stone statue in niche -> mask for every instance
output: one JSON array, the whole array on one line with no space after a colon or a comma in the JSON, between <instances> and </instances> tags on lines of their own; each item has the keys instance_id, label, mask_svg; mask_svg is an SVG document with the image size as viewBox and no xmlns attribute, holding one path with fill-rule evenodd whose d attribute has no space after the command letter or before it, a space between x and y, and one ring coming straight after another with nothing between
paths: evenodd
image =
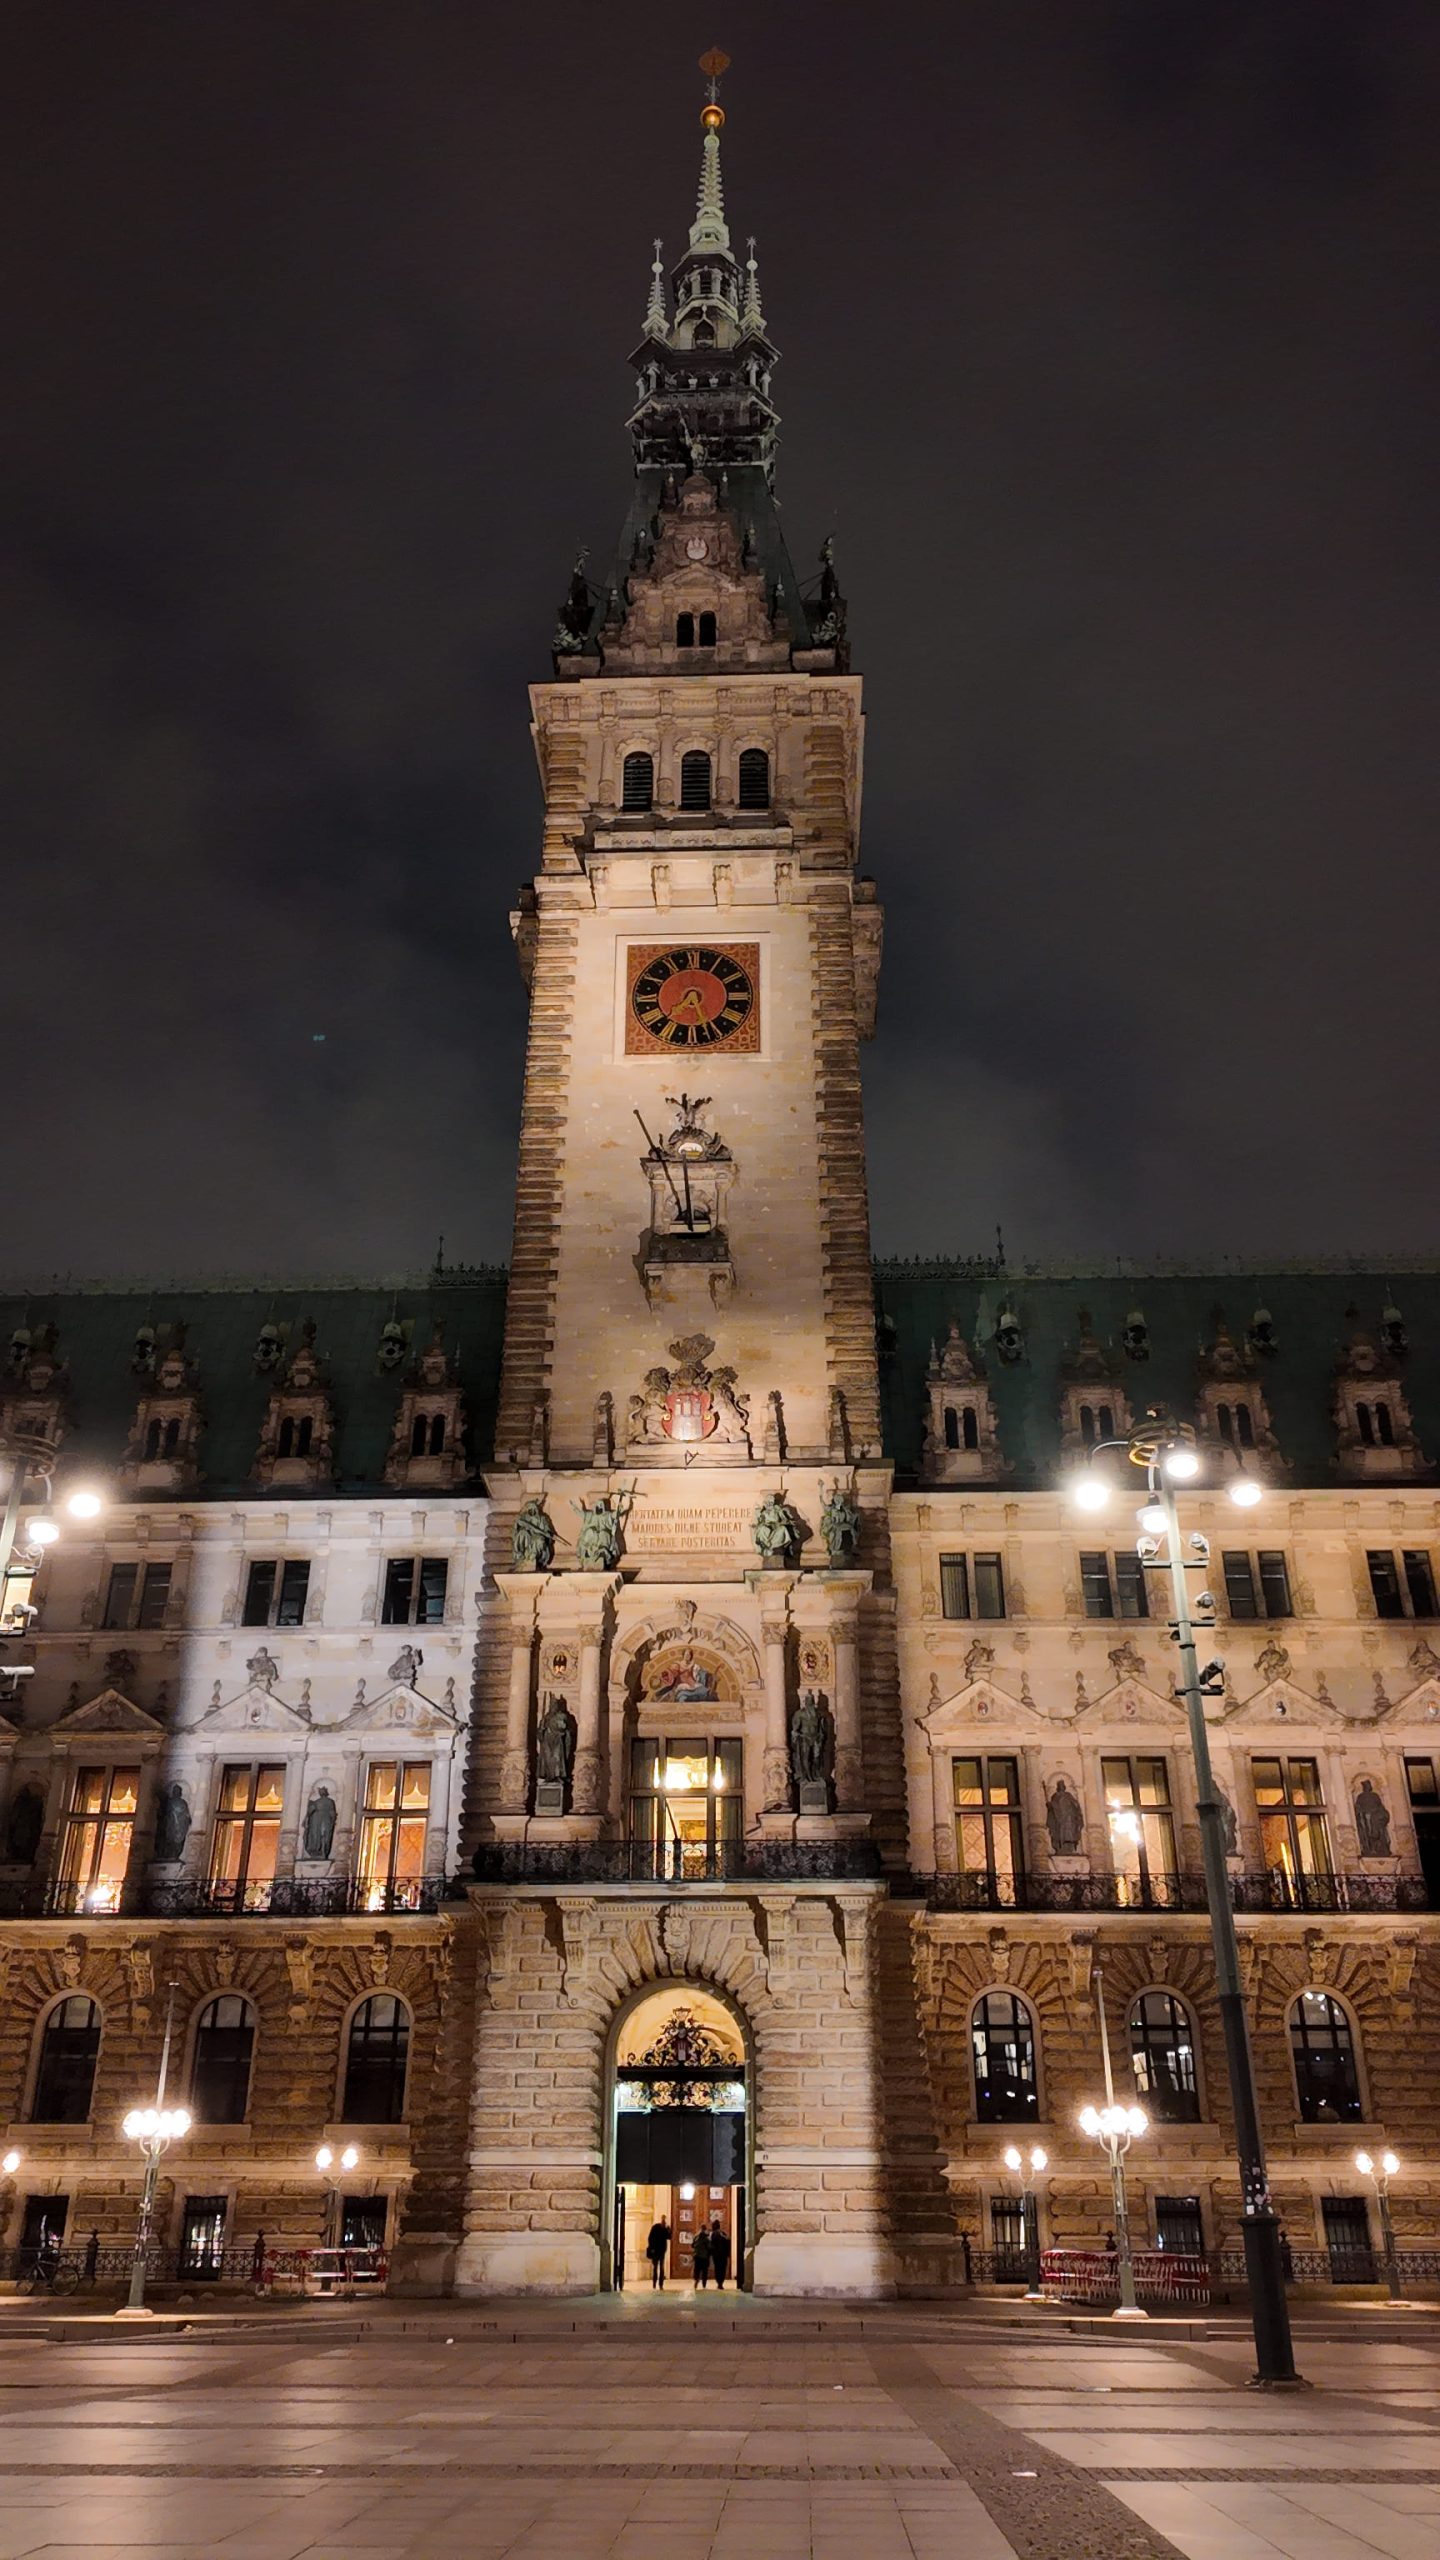
<instances>
[{"instance_id":1,"label":"stone statue in niche","mask_svg":"<svg viewBox=\"0 0 1440 2560\"><path fill-rule=\"evenodd\" d=\"M824 1499L820 1521L821 1534L830 1564L839 1565L854 1561L862 1520L860 1510L852 1495L837 1481Z\"/></svg>"},{"instance_id":2,"label":"stone statue in niche","mask_svg":"<svg viewBox=\"0 0 1440 2560\"><path fill-rule=\"evenodd\" d=\"M1238 1823L1235 1808L1224 1789L1216 1781L1215 1792L1221 1812L1225 1856L1232 1857L1238 1854Z\"/></svg>"},{"instance_id":3,"label":"stone statue in niche","mask_svg":"<svg viewBox=\"0 0 1440 2560\"><path fill-rule=\"evenodd\" d=\"M830 1778L834 1749L834 1721L827 1705L817 1691L807 1688L791 1715L789 1730L791 1758L801 1814L830 1811Z\"/></svg>"},{"instance_id":4,"label":"stone statue in niche","mask_svg":"<svg viewBox=\"0 0 1440 2560\"><path fill-rule=\"evenodd\" d=\"M192 1815L181 1784L173 1780L162 1791L156 1822L154 1856L159 1863L175 1863L183 1857L192 1821Z\"/></svg>"},{"instance_id":5,"label":"stone statue in niche","mask_svg":"<svg viewBox=\"0 0 1440 2560\"><path fill-rule=\"evenodd\" d=\"M28 1867L34 1863L44 1822L44 1798L39 1786L27 1784L18 1791L10 1805L5 1834L5 1859L8 1864Z\"/></svg>"},{"instance_id":6,"label":"stone statue in niche","mask_svg":"<svg viewBox=\"0 0 1440 2560\"><path fill-rule=\"evenodd\" d=\"M1370 1778L1365 1777L1353 1797L1357 1836L1360 1854L1365 1857L1388 1857L1391 1853L1391 1825L1388 1810Z\"/></svg>"},{"instance_id":7,"label":"stone statue in niche","mask_svg":"<svg viewBox=\"0 0 1440 2560\"><path fill-rule=\"evenodd\" d=\"M303 1855L308 1860L318 1862L327 1861L332 1853L337 1817L337 1806L327 1787L322 1783L315 1790L308 1807L303 1828Z\"/></svg>"},{"instance_id":8,"label":"stone statue in niche","mask_svg":"<svg viewBox=\"0 0 1440 2560\"><path fill-rule=\"evenodd\" d=\"M515 1570L548 1571L553 1563L556 1541L556 1531L540 1497L532 1496L523 1505L512 1527L512 1564Z\"/></svg>"},{"instance_id":9,"label":"stone statue in niche","mask_svg":"<svg viewBox=\"0 0 1440 2560\"><path fill-rule=\"evenodd\" d=\"M625 1525L634 1501L634 1487L598 1499L592 1503L572 1502L572 1507L581 1516L575 1542L575 1566L580 1571L603 1572L613 1571L619 1562L623 1546Z\"/></svg>"},{"instance_id":10,"label":"stone statue in niche","mask_svg":"<svg viewBox=\"0 0 1440 2560\"><path fill-rule=\"evenodd\" d=\"M1052 1856L1075 1856L1081 1851L1084 1828L1082 1806L1062 1775L1056 1781L1048 1796L1046 1807L1046 1823Z\"/></svg>"},{"instance_id":11,"label":"stone statue in niche","mask_svg":"<svg viewBox=\"0 0 1440 2560\"><path fill-rule=\"evenodd\" d=\"M551 1691L536 1730L536 1815L557 1815L565 1813L575 1759L577 1735L577 1724L562 1695Z\"/></svg>"}]
</instances>

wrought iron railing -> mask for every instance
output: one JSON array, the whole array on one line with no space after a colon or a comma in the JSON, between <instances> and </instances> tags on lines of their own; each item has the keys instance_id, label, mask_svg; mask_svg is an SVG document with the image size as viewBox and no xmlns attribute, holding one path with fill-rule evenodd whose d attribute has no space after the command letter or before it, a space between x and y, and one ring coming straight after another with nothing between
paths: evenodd
<instances>
[{"instance_id":1,"label":"wrought iron railing","mask_svg":"<svg viewBox=\"0 0 1440 2560\"><path fill-rule=\"evenodd\" d=\"M931 1909L984 1912L1131 1912L1139 1914L1205 1911L1207 1902L1203 1876L1141 1877L1114 1875L1043 1876L994 1876L979 1872L934 1875L920 1880ZM1284 1912L1373 1913L1421 1911L1435 1906L1422 1878L1341 1876L1293 1879L1275 1872L1230 1877L1232 1906L1239 1913Z\"/></svg>"},{"instance_id":2,"label":"wrought iron railing","mask_svg":"<svg viewBox=\"0 0 1440 2560\"><path fill-rule=\"evenodd\" d=\"M484 1843L476 1850L472 1867L477 1881L484 1883L626 1883L663 1885L668 1890L718 1882L868 1880L881 1872L877 1846L865 1839L798 1841L770 1840L719 1845L704 1854L683 1845L638 1842L548 1843L509 1841Z\"/></svg>"},{"instance_id":3,"label":"wrought iron railing","mask_svg":"<svg viewBox=\"0 0 1440 2560\"><path fill-rule=\"evenodd\" d=\"M435 1913L445 1896L457 1890L441 1876L380 1886L355 1877L326 1880L272 1879L262 1883L235 1884L198 1878L128 1886L115 1908L99 1907L79 1887L45 1885L38 1880L0 1885L0 1918L164 1919L257 1918L293 1919Z\"/></svg>"}]
</instances>

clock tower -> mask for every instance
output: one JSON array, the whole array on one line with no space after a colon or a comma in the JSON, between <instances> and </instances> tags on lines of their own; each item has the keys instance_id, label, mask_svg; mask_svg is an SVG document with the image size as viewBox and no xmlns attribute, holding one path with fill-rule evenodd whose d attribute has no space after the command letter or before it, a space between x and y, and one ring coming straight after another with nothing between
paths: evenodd
<instances>
[{"instance_id":1,"label":"clock tower","mask_svg":"<svg viewBox=\"0 0 1440 2560\"><path fill-rule=\"evenodd\" d=\"M752 241L742 263L731 242L721 181L720 56L710 55L696 218L668 277L658 243L634 372L632 497L613 566L596 580L577 562L531 717L545 807L540 865L511 920L531 1005L492 1497L495 1599L485 1605L469 1826L477 1877L491 1891L573 1888L603 1936L612 1893L651 1913L672 1966L694 1890L752 1911L756 1887L845 1888L845 1916L824 1923L850 1983L902 1796L858 1047L873 1025L881 914L857 864L862 762L861 692L828 543L811 578L796 573L775 501L775 366ZM609 2131L592 2155L601 2177L563 2237L478 2177L461 2280L486 2289L603 2281L611 2260ZM883 2255L871 2229L825 2251L792 2230L760 2170L747 2240L757 2281L784 2289L876 2289ZM482 2015L476 2104L487 2078Z\"/></svg>"}]
</instances>

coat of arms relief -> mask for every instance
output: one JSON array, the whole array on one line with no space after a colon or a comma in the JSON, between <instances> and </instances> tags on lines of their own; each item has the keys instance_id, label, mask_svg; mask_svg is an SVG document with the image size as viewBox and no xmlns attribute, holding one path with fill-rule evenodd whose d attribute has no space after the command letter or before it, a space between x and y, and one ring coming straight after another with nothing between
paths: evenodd
<instances>
[{"instance_id":1,"label":"coat of arms relief","mask_svg":"<svg viewBox=\"0 0 1440 2560\"><path fill-rule=\"evenodd\" d=\"M654 1367L644 1375L643 1390L629 1398L627 1437L628 1447L671 1448L688 1455L709 1446L740 1446L750 1455L749 1399L738 1392L736 1369L728 1365L708 1366L715 1342L702 1333L675 1340L668 1346L673 1367Z\"/></svg>"}]
</instances>

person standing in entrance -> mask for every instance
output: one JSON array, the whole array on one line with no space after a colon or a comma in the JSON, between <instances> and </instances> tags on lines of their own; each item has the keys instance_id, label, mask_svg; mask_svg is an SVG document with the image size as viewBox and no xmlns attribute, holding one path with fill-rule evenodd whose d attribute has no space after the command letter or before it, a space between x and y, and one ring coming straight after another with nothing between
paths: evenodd
<instances>
[{"instance_id":1,"label":"person standing in entrance","mask_svg":"<svg viewBox=\"0 0 1440 2560\"><path fill-rule=\"evenodd\" d=\"M666 2263L672 2235L669 2223L662 2218L657 2220L651 2225L646 2244L646 2255L651 2265L652 2275L652 2289L664 2289Z\"/></svg>"},{"instance_id":2,"label":"person standing in entrance","mask_svg":"<svg viewBox=\"0 0 1440 2560\"><path fill-rule=\"evenodd\" d=\"M711 2266L711 2234L702 2224L695 2237L692 2254L695 2285L697 2289L706 2289Z\"/></svg>"},{"instance_id":3,"label":"person standing in entrance","mask_svg":"<svg viewBox=\"0 0 1440 2560\"><path fill-rule=\"evenodd\" d=\"M713 2219L708 2235L708 2261L716 2279L717 2289L723 2289L731 2257L731 2239L717 2218Z\"/></svg>"}]
</instances>

